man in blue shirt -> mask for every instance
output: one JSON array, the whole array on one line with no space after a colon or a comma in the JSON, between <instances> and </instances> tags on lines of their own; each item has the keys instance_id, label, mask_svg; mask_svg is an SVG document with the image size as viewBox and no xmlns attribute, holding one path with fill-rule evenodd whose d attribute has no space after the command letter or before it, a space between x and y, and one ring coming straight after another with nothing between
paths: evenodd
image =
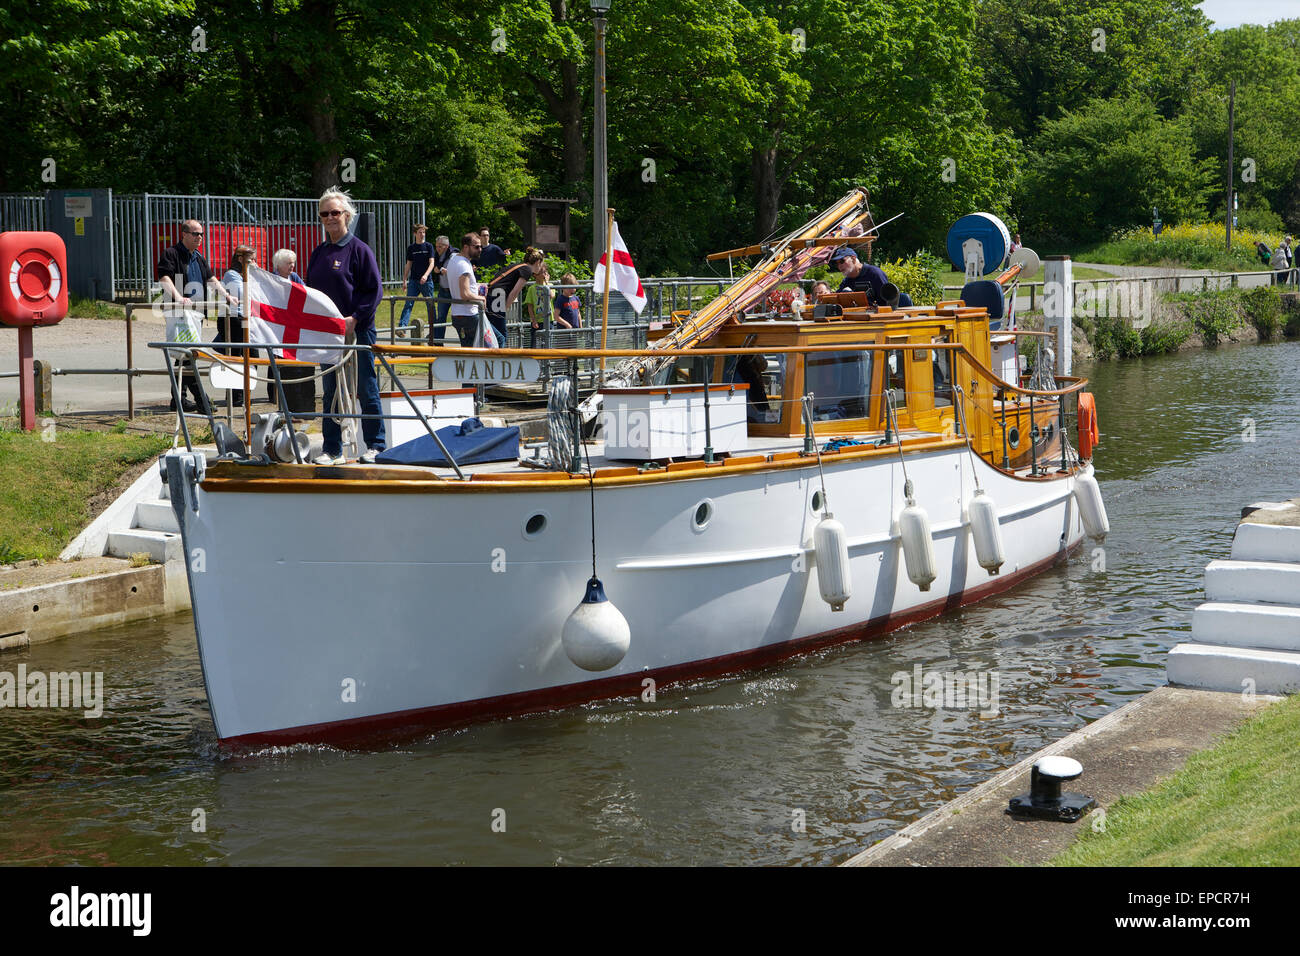
<instances>
[{"instance_id":1,"label":"man in blue shirt","mask_svg":"<svg viewBox=\"0 0 1300 956\"><path fill-rule=\"evenodd\" d=\"M404 305L399 322L399 327L404 328L408 326L413 304L409 297L421 296L432 300L436 294L430 278L434 263L434 247L426 241L427 226L421 222L413 226L413 243L408 247L404 272L404 281L408 300ZM433 320L433 306L430 302L426 307L428 311L430 326Z\"/></svg>"},{"instance_id":2,"label":"man in blue shirt","mask_svg":"<svg viewBox=\"0 0 1300 956\"><path fill-rule=\"evenodd\" d=\"M862 263L852 248L844 246L837 249L831 256L830 263L838 268L844 277L837 292L866 292L870 303L874 305L883 304L883 289L888 280L886 274L876 266Z\"/></svg>"},{"instance_id":3,"label":"man in blue shirt","mask_svg":"<svg viewBox=\"0 0 1300 956\"><path fill-rule=\"evenodd\" d=\"M509 249L503 249L490 241L490 232L488 226L480 227L479 234L482 244L482 251L476 264L479 270L483 270L493 268L505 262L510 253Z\"/></svg>"}]
</instances>

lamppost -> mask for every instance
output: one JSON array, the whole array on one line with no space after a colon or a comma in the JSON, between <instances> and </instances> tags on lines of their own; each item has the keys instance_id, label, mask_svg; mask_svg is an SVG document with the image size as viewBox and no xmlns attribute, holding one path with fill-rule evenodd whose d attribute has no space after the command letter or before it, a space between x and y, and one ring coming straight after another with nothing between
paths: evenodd
<instances>
[{"instance_id":1,"label":"lamppost","mask_svg":"<svg viewBox=\"0 0 1300 956\"><path fill-rule=\"evenodd\" d=\"M607 23L605 16L611 7L611 0L590 0L590 5L595 17L594 100L593 151L593 254L591 261L594 266L606 249L606 211L608 203L605 96L605 42Z\"/></svg>"}]
</instances>

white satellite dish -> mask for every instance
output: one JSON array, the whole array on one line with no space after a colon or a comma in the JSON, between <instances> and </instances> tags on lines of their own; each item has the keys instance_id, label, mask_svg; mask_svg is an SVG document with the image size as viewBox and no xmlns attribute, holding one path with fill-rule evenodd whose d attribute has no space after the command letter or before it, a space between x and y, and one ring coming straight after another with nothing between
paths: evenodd
<instances>
[{"instance_id":1,"label":"white satellite dish","mask_svg":"<svg viewBox=\"0 0 1300 956\"><path fill-rule=\"evenodd\" d=\"M1018 265L1022 266L1020 276L1026 280L1031 279L1037 272L1041 266L1040 258L1032 249L1022 246L1010 255L1009 262L1010 268Z\"/></svg>"}]
</instances>

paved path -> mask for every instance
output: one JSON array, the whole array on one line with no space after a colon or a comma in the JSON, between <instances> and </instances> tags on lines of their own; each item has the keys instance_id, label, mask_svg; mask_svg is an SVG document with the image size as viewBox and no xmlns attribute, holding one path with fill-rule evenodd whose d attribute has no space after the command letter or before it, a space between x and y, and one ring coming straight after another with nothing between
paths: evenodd
<instances>
[{"instance_id":1,"label":"paved path","mask_svg":"<svg viewBox=\"0 0 1300 956\"><path fill-rule=\"evenodd\" d=\"M1256 712L1282 698L1260 695L1252 696L1162 686L1047 747L847 861L847 866L1033 866L1042 864L1068 847L1082 828L1093 825L1090 819L1070 824L1047 820L1021 820L1005 814L1010 798L1028 791L1031 766L1039 757L1056 754L1070 755L1082 763L1085 774L1062 789L1094 797L1103 809L1121 797L1139 793L1181 768L1192 754L1212 746Z\"/></svg>"},{"instance_id":2,"label":"paved path","mask_svg":"<svg viewBox=\"0 0 1300 956\"><path fill-rule=\"evenodd\" d=\"M34 356L58 368L126 368L126 321L66 318L57 325L33 329ZM52 382L53 409L60 414L69 411L120 411L125 415L127 407L126 377L122 375L56 375ZM160 353L147 347L147 342L163 340L165 331L165 322L137 317L133 323L134 367L160 370L164 367ZM134 386L137 410L160 405L163 412L171 399L167 376L136 376ZM0 372L17 372L17 331L0 327ZM10 411L17 405L19 386L17 378L0 378L0 409ZM214 327L206 330L205 338L210 341L216 335Z\"/></svg>"},{"instance_id":3,"label":"paved path","mask_svg":"<svg viewBox=\"0 0 1300 956\"><path fill-rule=\"evenodd\" d=\"M1198 277L1226 275L1230 274L1212 270L1198 270L1179 267L1141 266L1130 266L1082 262L1078 261L1072 263L1076 267L1087 268L1107 272L1113 275L1126 278L1137 277L1145 277L1194 276Z\"/></svg>"}]
</instances>

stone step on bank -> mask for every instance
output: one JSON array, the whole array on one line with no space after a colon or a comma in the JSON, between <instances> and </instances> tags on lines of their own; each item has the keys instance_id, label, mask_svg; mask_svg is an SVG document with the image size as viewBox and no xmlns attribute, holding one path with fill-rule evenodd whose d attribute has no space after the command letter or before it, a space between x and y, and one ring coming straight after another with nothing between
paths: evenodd
<instances>
[{"instance_id":1,"label":"stone step on bank","mask_svg":"<svg viewBox=\"0 0 1300 956\"><path fill-rule=\"evenodd\" d=\"M1258 503L1247 507L1234 535L1229 559L1211 561L1205 572L1206 601L1194 611L1191 640L1173 647L1166 662L1170 684L1214 690L1286 695L1300 691L1300 498L1281 503Z\"/></svg>"}]
</instances>

